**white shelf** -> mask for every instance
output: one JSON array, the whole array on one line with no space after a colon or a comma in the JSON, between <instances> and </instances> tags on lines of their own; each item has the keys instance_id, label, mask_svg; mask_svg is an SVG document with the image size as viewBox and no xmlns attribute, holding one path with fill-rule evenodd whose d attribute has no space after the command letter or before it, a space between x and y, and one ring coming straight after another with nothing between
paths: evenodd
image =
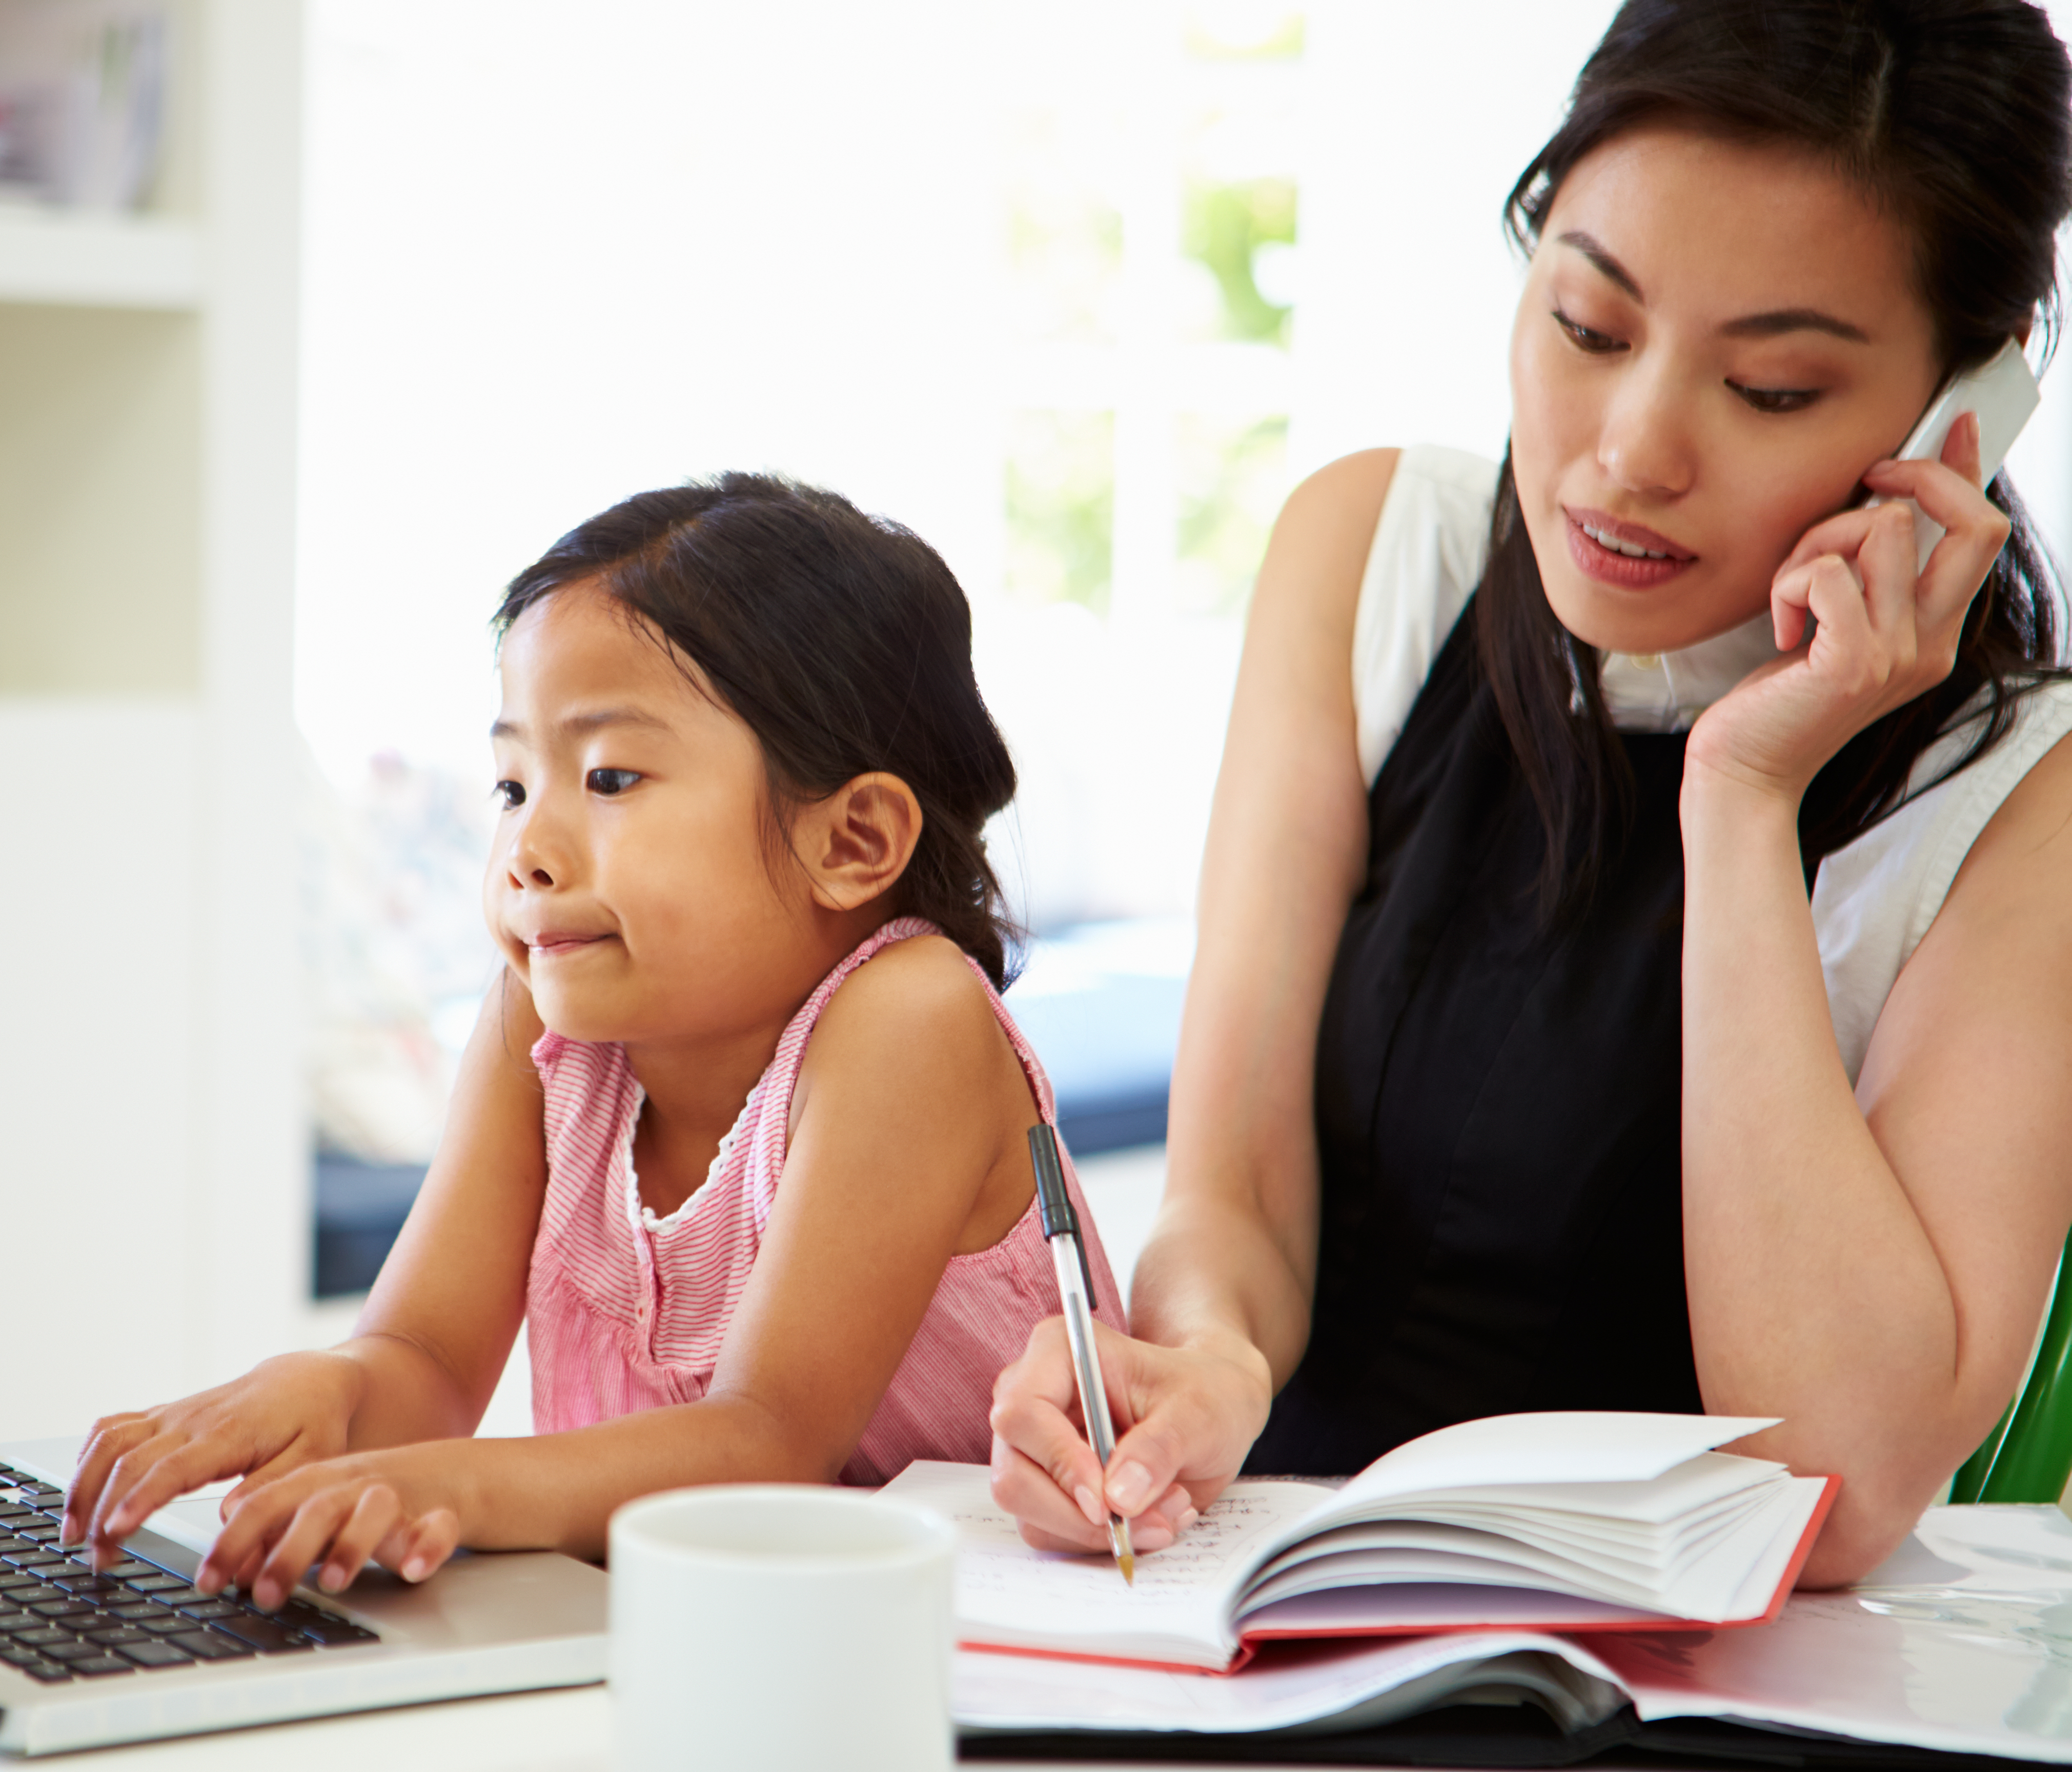
<instances>
[{"instance_id":1,"label":"white shelf","mask_svg":"<svg viewBox=\"0 0 2072 1772\"><path fill-rule=\"evenodd\" d=\"M0 302L176 310L198 306L202 294L202 253L199 232L190 225L166 220L0 208Z\"/></svg>"}]
</instances>

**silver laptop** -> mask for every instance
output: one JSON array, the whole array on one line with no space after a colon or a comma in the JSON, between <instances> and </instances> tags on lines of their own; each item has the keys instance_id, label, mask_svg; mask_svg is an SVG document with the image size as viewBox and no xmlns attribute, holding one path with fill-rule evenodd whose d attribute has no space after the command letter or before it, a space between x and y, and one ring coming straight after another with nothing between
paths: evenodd
<instances>
[{"instance_id":1,"label":"silver laptop","mask_svg":"<svg viewBox=\"0 0 2072 1772\"><path fill-rule=\"evenodd\" d=\"M216 1502L208 1490L162 1510L125 1544L129 1557L100 1577L56 1544L63 1485L74 1468L79 1440L0 1443L0 1750L34 1754L492 1693L594 1684L606 1676L607 1578L600 1568L553 1552L461 1554L427 1581L415 1587L372 1568L339 1596L300 1587L276 1614L262 1614L233 1593L208 1599L190 1582L217 1527Z\"/></svg>"}]
</instances>

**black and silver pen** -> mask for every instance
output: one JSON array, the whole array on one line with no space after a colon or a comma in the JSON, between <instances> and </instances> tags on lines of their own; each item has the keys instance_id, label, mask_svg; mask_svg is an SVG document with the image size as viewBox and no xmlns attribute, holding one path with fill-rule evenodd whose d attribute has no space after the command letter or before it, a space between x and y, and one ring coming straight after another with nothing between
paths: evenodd
<instances>
[{"instance_id":1,"label":"black and silver pen","mask_svg":"<svg viewBox=\"0 0 2072 1772\"><path fill-rule=\"evenodd\" d=\"M1053 1256L1088 1441L1105 1471L1113 1456L1115 1441L1093 1334L1092 1281L1075 1211L1067 1190L1054 1135L1048 1124L1037 1124L1028 1132L1043 1231ZM1111 1549L1126 1583L1133 1585L1134 1559L1128 1521L1111 1511L1107 1526Z\"/></svg>"}]
</instances>

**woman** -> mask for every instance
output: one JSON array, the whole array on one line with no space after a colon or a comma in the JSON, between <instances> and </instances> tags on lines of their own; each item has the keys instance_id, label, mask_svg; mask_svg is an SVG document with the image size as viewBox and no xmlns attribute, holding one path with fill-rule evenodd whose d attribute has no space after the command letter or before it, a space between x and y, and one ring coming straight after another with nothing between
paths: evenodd
<instances>
[{"instance_id":1,"label":"woman","mask_svg":"<svg viewBox=\"0 0 2072 1772\"><path fill-rule=\"evenodd\" d=\"M1241 1468L1342 1473L1447 1421L1528 1408L1657 1408L1782 1417L1738 1449L1845 1479L1806 1581L1847 1582L1885 1556L1994 1420L2021 1375L2072 1201L2072 685L2056 672L2051 593L2011 491L1980 490L1975 421L1961 420L1938 463L1887 460L1940 384L2054 313L2054 231L2072 199L2066 56L2038 10L2016 0L1629 0L1581 76L1569 117L1512 192L1509 222L1533 257L1512 339L1514 431L1503 470L1445 450L1375 450L1327 467L1290 497L1261 569L1204 865L1200 947L1174 1077L1167 1198L1135 1280L1132 1340L1108 1336L1102 1355L1124 1436L1105 1474L1081 1441L1054 1323L996 1388L994 1490L1033 1543L1096 1548L1104 1507L1133 1517L1140 1548L1163 1545ZM1948 532L1921 569L1907 499Z\"/></svg>"}]
</instances>

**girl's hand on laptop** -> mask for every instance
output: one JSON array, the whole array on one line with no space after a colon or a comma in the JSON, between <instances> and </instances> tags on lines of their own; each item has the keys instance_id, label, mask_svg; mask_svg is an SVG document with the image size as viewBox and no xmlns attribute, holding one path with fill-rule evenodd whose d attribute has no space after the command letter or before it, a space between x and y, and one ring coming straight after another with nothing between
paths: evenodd
<instances>
[{"instance_id":1,"label":"girl's hand on laptop","mask_svg":"<svg viewBox=\"0 0 2072 1772\"><path fill-rule=\"evenodd\" d=\"M473 1441L448 1440L357 1453L302 1466L275 1478L255 1477L233 1490L223 1504L226 1523L196 1573L195 1585L212 1595L233 1582L264 1610L278 1607L313 1564L323 1563L318 1585L327 1593L347 1587L371 1559L409 1581L422 1581L448 1560L461 1541L464 1458Z\"/></svg>"},{"instance_id":2,"label":"girl's hand on laptop","mask_svg":"<svg viewBox=\"0 0 2072 1772\"><path fill-rule=\"evenodd\" d=\"M154 1409L107 1416L93 1424L68 1491L63 1531L65 1543L88 1542L97 1567L119 1559L121 1540L142 1526L155 1510L207 1483L237 1476L264 1481L343 1451L364 1375L352 1363L323 1353L302 1353L273 1359L228 1383Z\"/></svg>"}]
</instances>

